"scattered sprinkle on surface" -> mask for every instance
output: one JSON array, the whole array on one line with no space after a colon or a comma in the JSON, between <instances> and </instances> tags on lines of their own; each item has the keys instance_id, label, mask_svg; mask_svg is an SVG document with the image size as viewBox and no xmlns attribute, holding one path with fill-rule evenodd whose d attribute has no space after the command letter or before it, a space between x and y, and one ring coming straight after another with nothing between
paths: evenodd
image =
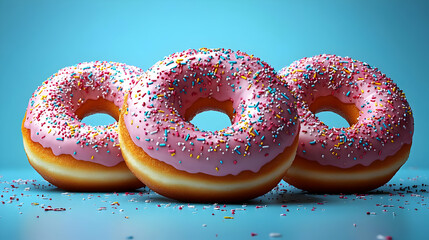
<instances>
[{"instance_id":1,"label":"scattered sprinkle on surface","mask_svg":"<svg viewBox=\"0 0 429 240\"><path fill-rule=\"evenodd\" d=\"M283 181L271 191L261 197L241 203L216 203L206 204L179 202L161 196L145 187L133 192L84 193L63 191L53 186L44 180L33 171L9 171L1 170L0 175L0 239L15 239L16 234L25 226L26 231L22 233L23 238L40 237L47 239L56 239L60 233L82 239L91 236L95 238L140 239L156 236L157 239L167 239L190 236L200 239L215 238L223 239L264 238L294 239L304 236L317 236L321 239L417 239L424 231L429 218L429 171L413 170L402 170L387 184L374 191L365 194L331 195L323 195L309 194L293 187ZM121 226L113 232L105 229L110 227L115 228ZM337 231L329 230L335 224ZM406 228L402 225L404 221L409 223ZM170 230L161 232L167 225ZM301 228L306 225L306 232ZM49 231L44 230L48 225Z\"/></svg>"}]
</instances>

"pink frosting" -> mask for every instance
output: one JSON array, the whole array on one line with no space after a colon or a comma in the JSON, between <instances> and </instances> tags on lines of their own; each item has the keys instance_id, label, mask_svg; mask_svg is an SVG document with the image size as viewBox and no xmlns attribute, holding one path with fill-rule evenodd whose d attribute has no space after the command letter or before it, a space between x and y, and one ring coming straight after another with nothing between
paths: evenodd
<instances>
[{"instance_id":1,"label":"pink frosting","mask_svg":"<svg viewBox=\"0 0 429 240\"><path fill-rule=\"evenodd\" d=\"M359 164L367 166L376 160L383 160L387 157L393 155L405 144L411 144L414 125L411 109L402 91L388 78L376 68L372 68L368 64L345 57L324 54L310 58L304 58L283 69L279 73L287 83L298 99L298 111L301 121L301 127L299 139L300 143L298 149L297 155L309 160L316 161L323 165L329 165L344 168L352 167ZM354 103L361 113L355 124L347 128L329 128L310 111L309 107L317 97L333 95L344 103Z\"/></svg>"},{"instance_id":2,"label":"pink frosting","mask_svg":"<svg viewBox=\"0 0 429 240\"><path fill-rule=\"evenodd\" d=\"M292 144L299 129L298 118L293 96L279 80L273 68L259 59L239 51L235 52L223 49L201 49L199 50L189 50L169 56L149 69L143 79L131 90L127 101L128 105L127 112L124 116L125 124L134 143L141 148L150 156L183 171L191 173L203 173L216 176L235 175L247 170L256 172ZM214 132L200 130L182 117L186 111L198 98L210 98L220 101L232 100L235 116L230 127Z\"/></svg>"},{"instance_id":3,"label":"pink frosting","mask_svg":"<svg viewBox=\"0 0 429 240\"><path fill-rule=\"evenodd\" d=\"M119 108L123 105L124 95L137 81L143 73L141 69L120 63L95 61L97 62L81 63L74 66L61 69L42 84L33 94L28 105L24 127L30 130L32 141L40 143L44 148L51 148L55 155L68 154L79 160L89 161L107 166L114 166L123 161L118 141L117 123L105 126L90 126L83 123L77 118L75 111L88 99L96 100L100 97L112 102Z\"/></svg>"}]
</instances>

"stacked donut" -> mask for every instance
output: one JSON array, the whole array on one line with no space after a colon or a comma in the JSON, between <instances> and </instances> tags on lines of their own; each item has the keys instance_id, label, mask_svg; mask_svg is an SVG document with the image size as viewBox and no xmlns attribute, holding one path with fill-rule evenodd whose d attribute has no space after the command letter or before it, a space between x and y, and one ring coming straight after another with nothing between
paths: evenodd
<instances>
[{"instance_id":1,"label":"stacked donut","mask_svg":"<svg viewBox=\"0 0 429 240\"><path fill-rule=\"evenodd\" d=\"M34 93L30 100L22 126L24 145L30 164L47 180L60 188L77 191L120 191L139 188L144 185L165 196L184 201L216 202L221 201L241 201L259 196L271 190L283 178L295 187L314 192L351 192L371 190L387 182L407 159L410 149L413 130L412 113L404 95L389 78L364 63L331 55L323 55L298 61L277 73L268 64L253 56L239 51L203 48L198 50L188 50L168 56L145 72L136 67L110 62L89 62L62 69L47 80ZM196 114L206 110L217 110L226 113L231 119L231 126L215 132L200 130L189 122ZM314 114L325 109L344 115L351 125L347 128L330 128L318 120ZM90 126L80 122L85 116L100 112L108 113L120 122L105 126Z\"/></svg>"}]
</instances>

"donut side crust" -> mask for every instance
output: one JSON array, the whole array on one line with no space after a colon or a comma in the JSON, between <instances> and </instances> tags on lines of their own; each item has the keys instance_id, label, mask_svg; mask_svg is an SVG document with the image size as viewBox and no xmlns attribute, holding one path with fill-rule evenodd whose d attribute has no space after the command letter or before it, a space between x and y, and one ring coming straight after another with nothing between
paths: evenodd
<instances>
[{"instance_id":1,"label":"donut side crust","mask_svg":"<svg viewBox=\"0 0 429 240\"><path fill-rule=\"evenodd\" d=\"M356 193L369 191L377 188L387 183L407 160L411 149L411 144L404 144L401 149L397 151L394 155L390 156L383 160L375 160L370 166L357 165L351 168L341 168L333 166L322 165L315 161L308 160L302 157L297 155L292 165L287 171L284 180L288 183L300 189L315 193Z\"/></svg>"},{"instance_id":2,"label":"donut side crust","mask_svg":"<svg viewBox=\"0 0 429 240\"><path fill-rule=\"evenodd\" d=\"M50 148L45 148L39 143L31 141L31 132L22 124L21 128L23 137L23 144L30 164L43 178L52 184L64 190L81 192L94 191L104 192L107 191L127 191L136 189L144 186L129 170L124 161L112 167L109 167L87 161L77 160L71 156L63 154L55 156Z\"/></svg>"}]
</instances>

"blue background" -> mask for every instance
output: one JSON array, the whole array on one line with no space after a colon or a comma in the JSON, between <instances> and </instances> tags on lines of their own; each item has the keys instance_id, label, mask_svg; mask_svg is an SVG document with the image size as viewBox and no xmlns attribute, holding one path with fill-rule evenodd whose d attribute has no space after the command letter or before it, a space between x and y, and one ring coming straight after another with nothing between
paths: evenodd
<instances>
[{"instance_id":1,"label":"blue background","mask_svg":"<svg viewBox=\"0 0 429 240\"><path fill-rule=\"evenodd\" d=\"M0 161L0 239L84 239L166 239L177 238L268 239L270 233L277 232L285 239L375 239L391 236L395 239L422 239L426 237L429 206L429 163L426 156L428 142L429 40L429 1L210 1L205 2L193 1L41 1L0 0L0 80L1 84L0 105L1 116ZM308 194L281 182L278 188L245 204L220 204L220 210L216 210L216 205L183 203L164 198L146 188L139 190L136 195L104 193L66 193L48 184L30 166L24 152L20 127L31 94L46 79L61 68L86 61L103 60L121 62L147 69L166 55L187 49L202 47L216 48L220 47L243 51L261 58L278 70L301 58L326 53L352 57L377 67L395 81L405 93L414 112L415 132L410 157L407 163L388 184L365 195L324 195ZM47 206L66 209L60 212L45 211ZM208 116L202 118L213 124L218 123ZM259 236L251 237L253 231Z\"/></svg>"},{"instance_id":2,"label":"blue background","mask_svg":"<svg viewBox=\"0 0 429 240\"><path fill-rule=\"evenodd\" d=\"M29 168L22 145L20 127L31 93L47 78L61 68L85 61L102 60L122 62L140 67L145 70L167 55L190 48L208 47L213 48L221 47L244 51L259 57L278 70L301 58L326 53L352 57L377 67L395 81L406 94L414 113L415 125L414 140L409 160L404 167L429 168L429 162L425 157L429 133L427 125L428 113L427 99L429 87L428 75L429 27L428 1L206 1L58 1L12 1L0 0L0 78L2 91L0 95L2 136L0 140L0 168L17 167Z\"/></svg>"},{"instance_id":3,"label":"blue background","mask_svg":"<svg viewBox=\"0 0 429 240\"><path fill-rule=\"evenodd\" d=\"M3 156L0 167L28 167L22 146L19 128L30 96L41 82L61 68L84 61L103 60L123 62L146 69L166 55L189 48L212 47L221 47L244 51L262 58L278 70L297 59L322 53L331 53L364 61L378 67L398 84L406 93L415 115L415 128L414 143L407 167L429 167L429 161L425 161L424 156L428 131L426 125L428 107L425 102L428 88L427 73L428 65L429 15L425 13L429 4L415 2L411 3L388 1L339 1L331 4L307 1L267 1L207 2L155 1L151 2L133 1L1 1L0 24L1 28L0 57L2 90L1 101L3 135L0 146Z\"/></svg>"}]
</instances>

